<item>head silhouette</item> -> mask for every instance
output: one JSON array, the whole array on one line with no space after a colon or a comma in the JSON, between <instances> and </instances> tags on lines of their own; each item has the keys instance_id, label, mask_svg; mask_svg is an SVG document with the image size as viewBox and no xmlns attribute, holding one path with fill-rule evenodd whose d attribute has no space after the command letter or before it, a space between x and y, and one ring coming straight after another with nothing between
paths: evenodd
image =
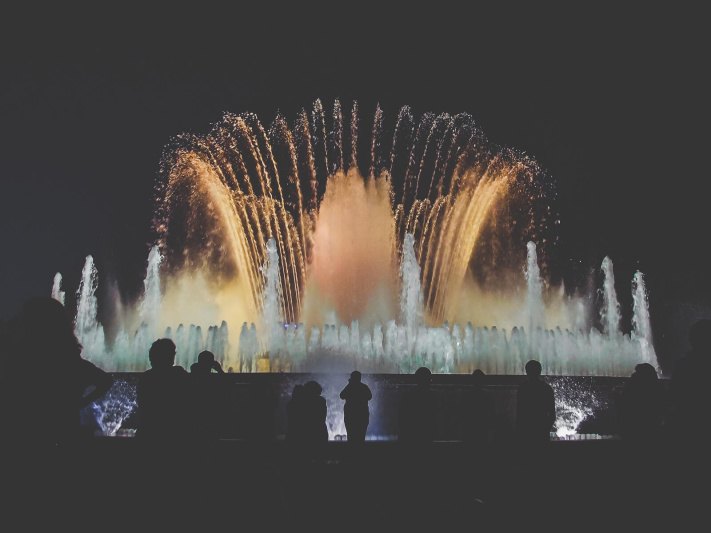
<instances>
[{"instance_id":1,"label":"head silhouette","mask_svg":"<svg viewBox=\"0 0 711 533\"><path fill-rule=\"evenodd\" d=\"M75 334L72 321L64 305L51 297L37 297L29 300L24 304L12 323L12 330L8 337L9 349L16 353L23 353L30 356L22 359L42 368L50 367L57 370L66 364L81 358L82 347Z\"/></svg>"},{"instance_id":2,"label":"head silhouette","mask_svg":"<svg viewBox=\"0 0 711 533\"><path fill-rule=\"evenodd\" d=\"M701 319L693 324L689 333L689 343L693 352L701 354L711 354L711 319Z\"/></svg>"},{"instance_id":3,"label":"head silhouette","mask_svg":"<svg viewBox=\"0 0 711 533\"><path fill-rule=\"evenodd\" d=\"M58 301L49 297L37 297L29 300L22 307L17 317L16 340L23 350L32 353L34 357L52 359L54 363L63 358L69 359L79 357L81 353L81 346L75 335L72 321L65 307Z\"/></svg>"},{"instance_id":4,"label":"head silhouette","mask_svg":"<svg viewBox=\"0 0 711 533\"><path fill-rule=\"evenodd\" d=\"M477 386L482 386L484 383L486 376L484 372L480 369L475 369L472 373L472 383Z\"/></svg>"},{"instance_id":5,"label":"head silhouette","mask_svg":"<svg viewBox=\"0 0 711 533\"><path fill-rule=\"evenodd\" d=\"M362 377L361 372L357 371L353 371L350 375L349 382L353 383L357 383L361 382Z\"/></svg>"},{"instance_id":6,"label":"head silhouette","mask_svg":"<svg viewBox=\"0 0 711 533\"><path fill-rule=\"evenodd\" d=\"M417 384L422 386L426 386L430 384L432 379L431 375L431 371L426 367L421 367L416 370L415 375L415 379Z\"/></svg>"},{"instance_id":7,"label":"head silhouette","mask_svg":"<svg viewBox=\"0 0 711 533\"><path fill-rule=\"evenodd\" d=\"M153 342L149 351L149 360L153 368L163 369L174 365L176 352L176 345L170 338L162 338Z\"/></svg>"},{"instance_id":8,"label":"head silhouette","mask_svg":"<svg viewBox=\"0 0 711 533\"><path fill-rule=\"evenodd\" d=\"M304 384L304 390L307 395L319 396L322 391L322 387L318 382L314 381L309 381Z\"/></svg>"},{"instance_id":9,"label":"head silhouette","mask_svg":"<svg viewBox=\"0 0 711 533\"><path fill-rule=\"evenodd\" d=\"M536 360L529 360L525 366L525 371L527 376L535 378L540 376L542 372L542 366L540 362Z\"/></svg>"},{"instance_id":10,"label":"head silhouette","mask_svg":"<svg viewBox=\"0 0 711 533\"><path fill-rule=\"evenodd\" d=\"M658 379L658 375L656 370L651 364L647 363L640 363L635 366L635 370L633 376L639 379L650 380L654 380Z\"/></svg>"},{"instance_id":11,"label":"head silhouette","mask_svg":"<svg viewBox=\"0 0 711 533\"><path fill-rule=\"evenodd\" d=\"M302 398L303 398L304 393L305 389L304 385L300 384L297 384L293 386L291 398L294 400L298 400Z\"/></svg>"},{"instance_id":12,"label":"head silhouette","mask_svg":"<svg viewBox=\"0 0 711 533\"><path fill-rule=\"evenodd\" d=\"M209 351L210 350L206 350L199 353L198 358L198 363L207 367L211 367L211 366L215 360L215 356L214 356L213 352Z\"/></svg>"}]
</instances>

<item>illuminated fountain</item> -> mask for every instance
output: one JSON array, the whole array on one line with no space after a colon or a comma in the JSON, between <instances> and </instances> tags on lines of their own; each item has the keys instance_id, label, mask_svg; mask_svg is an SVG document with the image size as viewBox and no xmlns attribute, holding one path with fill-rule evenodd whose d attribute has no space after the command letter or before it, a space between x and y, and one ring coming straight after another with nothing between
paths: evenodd
<instances>
[{"instance_id":1,"label":"illuminated fountain","mask_svg":"<svg viewBox=\"0 0 711 533\"><path fill-rule=\"evenodd\" d=\"M553 283L548 277L555 269L555 192L551 181L531 158L489 142L468 114L426 114L416 121L408 107L403 107L389 130L380 107L376 109L370 136L361 136L357 103L353 103L349 128L337 100L329 121L319 100L310 114L302 110L291 127L278 115L267 131L254 114L225 114L207 135L180 134L165 149L156 188L155 243L148 256L143 295L136 306L123 306L116 338L105 340L103 326L97 322L96 269L91 256L87 257L77 298L76 331L88 357L109 371L144 371L150 342L163 335L173 338L178 346L177 363L187 367L207 348L232 372L333 372L409 373L424 365L439 373L468 373L479 367L489 374L522 374L525 361L537 357L548 375L630 376L635 364L646 361L657 367L642 272L633 278L634 316L628 333L623 333L610 257L601 262L603 307L595 311L592 297ZM64 297L58 272L51 293L56 298Z\"/></svg>"}]
</instances>

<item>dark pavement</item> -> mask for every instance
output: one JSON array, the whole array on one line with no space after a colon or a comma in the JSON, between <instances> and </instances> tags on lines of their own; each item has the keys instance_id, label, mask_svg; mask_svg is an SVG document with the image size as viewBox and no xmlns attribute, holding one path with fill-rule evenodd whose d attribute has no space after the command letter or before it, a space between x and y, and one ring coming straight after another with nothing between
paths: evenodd
<instances>
[{"instance_id":1,"label":"dark pavement","mask_svg":"<svg viewBox=\"0 0 711 533\"><path fill-rule=\"evenodd\" d=\"M487 531L519 529L529 523L552 530L598 526L611 530L624 527L650 527L670 531L700 517L708 471L701 447L676 441L638 446L619 440L552 441L538 449L524 449L511 442L492 443L483 448L472 448L460 441L437 441L425 450L407 452L395 441L367 441L361 457L351 456L346 442L330 441L322 457L314 460L295 460L282 440L259 445L242 440L221 440L208 447L170 445L151 450L134 437L94 437L71 449L56 449L30 460L27 453L5 475L4 517L17 513L27 522L52 518L52 523L95 524L99 530L114 525L139 530L160 527L209 530L246 525L264 530L301 526L337 530L355 528L386 530L433 528L444 531L462 525L485 526Z\"/></svg>"}]
</instances>

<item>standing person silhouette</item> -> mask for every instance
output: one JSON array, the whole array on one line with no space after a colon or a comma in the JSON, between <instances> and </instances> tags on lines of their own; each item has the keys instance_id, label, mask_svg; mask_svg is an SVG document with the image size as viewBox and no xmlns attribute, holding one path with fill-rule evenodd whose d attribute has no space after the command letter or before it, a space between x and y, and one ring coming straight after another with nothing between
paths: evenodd
<instances>
[{"instance_id":1,"label":"standing person silhouette","mask_svg":"<svg viewBox=\"0 0 711 533\"><path fill-rule=\"evenodd\" d=\"M481 447L488 443L490 434L494 427L495 413L495 406L493 397L483 388L486 381L486 375L481 369L475 369L471 376L471 390L464 395L460 407L460 419L462 431L462 438L464 442L472 446Z\"/></svg>"},{"instance_id":2,"label":"standing person silhouette","mask_svg":"<svg viewBox=\"0 0 711 533\"><path fill-rule=\"evenodd\" d=\"M516 435L520 443L527 445L545 443L550 441L550 433L556 419L554 391L551 386L540 379L542 368L541 363L536 360L529 360L524 367L528 379L518 386L516 404Z\"/></svg>"},{"instance_id":3,"label":"standing person silhouette","mask_svg":"<svg viewBox=\"0 0 711 533\"><path fill-rule=\"evenodd\" d=\"M189 425L190 402L191 398L189 374L182 366L175 366L176 346L172 339L162 338L154 341L149 350L149 359L151 367L139 376L137 384L137 403L139 420L136 437L146 440L166 442L182 440L186 436L185 432Z\"/></svg>"},{"instance_id":4,"label":"standing person silhouette","mask_svg":"<svg viewBox=\"0 0 711 533\"><path fill-rule=\"evenodd\" d=\"M328 441L327 414L327 401L321 394L323 389L317 381L308 381L304 386L304 392L302 401L303 415L304 444L311 459L318 459L322 458Z\"/></svg>"},{"instance_id":5,"label":"standing person silhouette","mask_svg":"<svg viewBox=\"0 0 711 533\"><path fill-rule=\"evenodd\" d=\"M407 446L425 447L434 441L437 423L437 404L435 396L430 387L432 379L431 372L427 367L419 367L415 373L416 388L405 392L400 401L398 411L398 441Z\"/></svg>"},{"instance_id":6,"label":"standing person silhouette","mask_svg":"<svg viewBox=\"0 0 711 533\"><path fill-rule=\"evenodd\" d=\"M348 383L340 393L340 399L345 400L344 409L344 422L346 427L348 448L353 453L361 453L365 443L366 435L369 422L369 407L368 403L372 398L372 391L362 380L361 372L357 371L351 372Z\"/></svg>"}]
</instances>

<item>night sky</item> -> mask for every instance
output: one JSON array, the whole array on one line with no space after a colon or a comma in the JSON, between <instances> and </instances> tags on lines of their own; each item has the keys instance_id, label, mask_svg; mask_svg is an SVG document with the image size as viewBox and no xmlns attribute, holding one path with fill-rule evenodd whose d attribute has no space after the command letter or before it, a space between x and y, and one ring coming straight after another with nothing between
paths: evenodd
<instances>
[{"instance_id":1,"label":"night sky","mask_svg":"<svg viewBox=\"0 0 711 533\"><path fill-rule=\"evenodd\" d=\"M62 272L68 304L73 298L86 255L94 255L100 275L111 272L126 293L140 290L150 243L153 189L162 150L172 137L184 132L206 133L224 112L255 112L266 127L279 111L290 121L320 97L328 113L337 97L346 111L357 99L362 122L371 121L377 103L390 118L407 104L418 117L425 112L469 113L492 142L520 150L537 160L557 186L561 208L561 254L575 265L600 264L606 254L613 260L619 298L626 299L635 270L645 273L657 351L665 362L678 357L691 321L711 314L706 155L708 135L708 43L700 12L600 11L595 7L569 12L517 11L514 7L483 10L386 14L362 12L354 5L325 12L300 6L298 11L261 12L201 10L152 12L74 13L66 11L6 12L0 43L0 234L1 240L0 318L9 318L30 295L49 295L55 272Z\"/></svg>"}]
</instances>

